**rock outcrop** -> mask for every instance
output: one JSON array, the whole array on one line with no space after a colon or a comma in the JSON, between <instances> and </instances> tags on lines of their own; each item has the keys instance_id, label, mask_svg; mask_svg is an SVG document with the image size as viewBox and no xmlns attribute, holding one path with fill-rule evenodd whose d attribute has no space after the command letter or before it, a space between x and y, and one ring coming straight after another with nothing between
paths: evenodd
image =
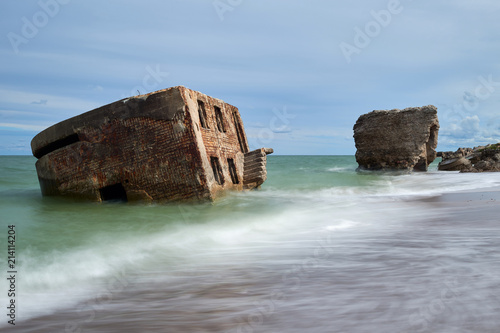
<instances>
[{"instance_id":1,"label":"rock outcrop","mask_svg":"<svg viewBox=\"0 0 500 333\"><path fill-rule=\"evenodd\" d=\"M439 163L438 170L445 171L477 172L500 172L500 143L491 145L483 146L472 148L460 148L455 152L440 152L438 156L442 157L442 162Z\"/></svg>"},{"instance_id":2,"label":"rock outcrop","mask_svg":"<svg viewBox=\"0 0 500 333\"><path fill-rule=\"evenodd\" d=\"M438 166L438 170L443 171L460 171L465 170L470 168L472 164L470 158L473 153L473 149L469 148L460 148L454 152L452 151L438 152L437 156L442 158L442 160Z\"/></svg>"},{"instance_id":3,"label":"rock outcrop","mask_svg":"<svg viewBox=\"0 0 500 333\"><path fill-rule=\"evenodd\" d=\"M360 116L354 127L354 137L357 150L356 159L361 170L409 170L426 171L429 164L433 162L437 155L436 151L439 126L436 106L430 106L408 108L401 110L377 110Z\"/></svg>"}]
</instances>

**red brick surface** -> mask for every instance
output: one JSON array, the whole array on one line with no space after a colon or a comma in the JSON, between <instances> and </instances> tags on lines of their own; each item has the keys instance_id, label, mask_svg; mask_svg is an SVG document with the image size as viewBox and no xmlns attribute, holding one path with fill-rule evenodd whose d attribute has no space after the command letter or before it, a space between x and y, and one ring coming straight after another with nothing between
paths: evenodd
<instances>
[{"instance_id":1,"label":"red brick surface","mask_svg":"<svg viewBox=\"0 0 500 333\"><path fill-rule=\"evenodd\" d=\"M35 137L32 143L34 154L44 151L36 165L43 195L63 195L79 197L101 201L100 189L115 184L122 184L128 198L162 201L196 199L209 201L228 189L243 190L244 153L249 150L239 113L237 108L222 101L182 87L175 87L169 89L137 97L128 104L128 100L119 101L56 125ZM210 166L210 156L219 159L225 182L222 186L214 182L213 170ZM52 143L74 133L78 135L78 141L52 151L43 149ZM198 110L190 110L189 105L197 105L198 100L205 103L208 130L199 125ZM234 160L240 183L232 184L227 158ZM218 106L222 112L225 132L218 130L214 106ZM240 143L236 126L240 126Z\"/></svg>"}]
</instances>

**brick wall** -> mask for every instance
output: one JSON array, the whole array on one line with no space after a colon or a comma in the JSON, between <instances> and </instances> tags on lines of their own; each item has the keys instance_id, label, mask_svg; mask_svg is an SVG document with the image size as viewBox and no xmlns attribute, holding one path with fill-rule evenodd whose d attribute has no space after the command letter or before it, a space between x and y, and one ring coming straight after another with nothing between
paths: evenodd
<instances>
[{"instance_id":1,"label":"brick wall","mask_svg":"<svg viewBox=\"0 0 500 333\"><path fill-rule=\"evenodd\" d=\"M182 200L192 198L204 198L208 196L205 177L199 163L199 156L195 143L192 139L192 124L189 114L178 113L172 121L145 118L113 119L99 128L81 128L78 134L81 141L53 152L43 157L50 160L50 166L57 177L59 190L63 194L87 197L100 200L98 189L118 183L122 184L126 191L143 191L154 200Z\"/></svg>"},{"instance_id":2,"label":"brick wall","mask_svg":"<svg viewBox=\"0 0 500 333\"><path fill-rule=\"evenodd\" d=\"M207 124L209 128L203 128L200 123L199 119L195 119L194 126L198 126L201 132L201 137L203 142L199 149L205 149L207 158L217 157L223 172L224 184L220 185L215 183L210 187L213 196L217 196L221 194L222 190L230 189L239 190L243 190L243 172L244 154L241 148L243 146L244 151L248 151L248 146L241 119L237 108L220 100L194 91L190 91L190 97L196 105L198 100L204 103ZM233 183L233 179L229 170L228 159L232 159L235 165L238 183ZM218 129L215 107L220 108L223 124L225 132ZM235 120L239 122L240 130L241 146L238 136ZM205 172L212 174L213 170L210 166Z\"/></svg>"},{"instance_id":3,"label":"brick wall","mask_svg":"<svg viewBox=\"0 0 500 333\"><path fill-rule=\"evenodd\" d=\"M33 154L39 158L36 165L43 195L65 195L87 198L98 201L104 198L112 198L116 194L131 200L182 200L193 199L212 200L228 189L243 190L244 153L248 152L248 146L242 122L237 108L222 101L180 86L118 101L59 123L40 133L32 141ZM206 128L201 127L197 101L204 102ZM213 172L214 158L218 159L219 171ZM220 108L220 118L216 117L215 107Z\"/></svg>"}]
</instances>

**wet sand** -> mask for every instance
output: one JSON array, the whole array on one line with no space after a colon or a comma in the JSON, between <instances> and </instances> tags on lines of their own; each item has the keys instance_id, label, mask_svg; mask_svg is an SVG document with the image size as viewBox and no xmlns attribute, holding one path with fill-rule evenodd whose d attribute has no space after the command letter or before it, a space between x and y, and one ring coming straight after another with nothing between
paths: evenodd
<instances>
[{"instance_id":1,"label":"wet sand","mask_svg":"<svg viewBox=\"0 0 500 333\"><path fill-rule=\"evenodd\" d=\"M428 198L424 199L425 202L447 205L451 206L456 205L462 207L481 207L484 205L491 205L500 204L500 187L494 187L481 190L464 191L458 192L449 193L445 193L441 195Z\"/></svg>"}]
</instances>

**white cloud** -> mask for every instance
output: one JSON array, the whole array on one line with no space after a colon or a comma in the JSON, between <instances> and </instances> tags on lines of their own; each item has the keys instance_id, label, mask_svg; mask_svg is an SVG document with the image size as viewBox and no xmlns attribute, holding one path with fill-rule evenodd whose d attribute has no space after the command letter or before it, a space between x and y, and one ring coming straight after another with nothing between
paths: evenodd
<instances>
[{"instance_id":1,"label":"white cloud","mask_svg":"<svg viewBox=\"0 0 500 333\"><path fill-rule=\"evenodd\" d=\"M453 150L459 147L473 147L492 143L496 143L500 141L500 127L496 126L484 126L481 121L479 115L474 115L472 116L466 116L463 118L454 122L442 125L439 134L439 142L440 150Z\"/></svg>"},{"instance_id":2,"label":"white cloud","mask_svg":"<svg viewBox=\"0 0 500 333\"><path fill-rule=\"evenodd\" d=\"M56 95L39 93L26 91L15 90L0 88L0 100L4 103L8 103L25 106L30 105L35 101L47 101L43 106L53 110L55 109L68 111L73 110L78 110L87 111L96 108L98 105L90 101L74 97ZM47 112L46 108L43 112Z\"/></svg>"},{"instance_id":3,"label":"white cloud","mask_svg":"<svg viewBox=\"0 0 500 333\"><path fill-rule=\"evenodd\" d=\"M49 115L43 112L28 111L10 110L1 110L0 108L0 117L1 119L10 118L23 118L27 119L29 117L49 117Z\"/></svg>"},{"instance_id":4,"label":"white cloud","mask_svg":"<svg viewBox=\"0 0 500 333\"><path fill-rule=\"evenodd\" d=\"M466 117L460 121L455 123L450 124L442 133L442 135L451 137L456 138L473 138L481 134L480 121L479 117L476 115Z\"/></svg>"},{"instance_id":5,"label":"white cloud","mask_svg":"<svg viewBox=\"0 0 500 333\"><path fill-rule=\"evenodd\" d=\"M0 123L0 128L3 127L9 128L18 129L25 131L34 131L39 132L47 128L49 126L31 125L26 124L10 123Z\"/></svg>"}]
</instances>

